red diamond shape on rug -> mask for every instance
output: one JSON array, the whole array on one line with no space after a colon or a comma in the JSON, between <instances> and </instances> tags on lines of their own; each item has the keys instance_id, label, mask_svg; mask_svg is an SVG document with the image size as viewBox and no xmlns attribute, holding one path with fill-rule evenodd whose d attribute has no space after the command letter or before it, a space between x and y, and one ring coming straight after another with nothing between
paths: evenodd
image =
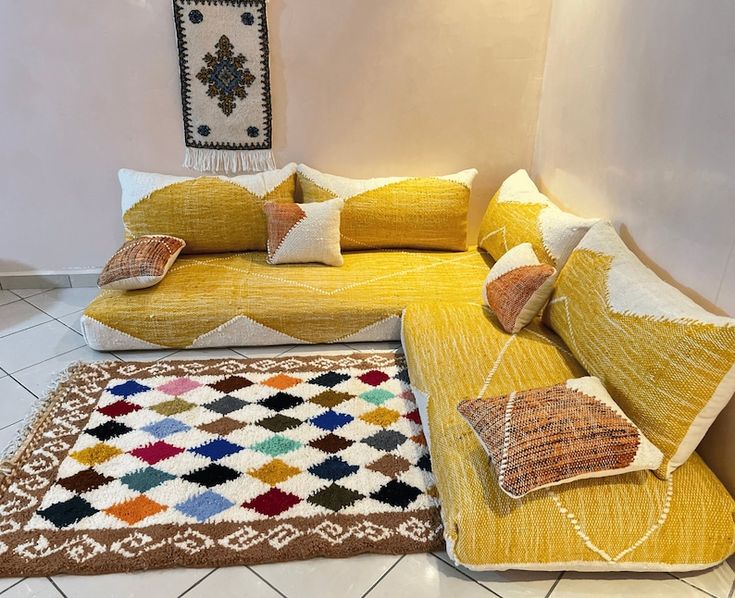
<instances>
[{"instance_id":1,"label":"red diamond shape on rug","mask_svg":"<svg viewBox=\"0 0 735 598\"><path fill-rule=\"evenodd\" d=\"M120 400L98 409L98 411L109 417L113 418L127 414L142 409L139 405L122 400Z\"/></svg>"},{"instance_id":2,"label":"red diamond shape on rug","mask_svg":"<svg viewBox=\"0 0 735 598\"><path fill-rule=\"evenodd\" d=\"M420 415L418 409L417 409L405 415L406 418L415 423L421 425L421 420Z\"/></svg>"},{"instance_id":3,"label":"red diamond shape on rug","mask_svg":"<svg viewBox=\"0 0 735 598\"><path fill-rule=\"evenodd\" d=\"M243 507L252 509L263 515L270 516L275 516L284 512L300 502L300 498L292 494L284 492L276 488L271 488L269 491L242 505Z\"/></svg>"},{"instance_id":4,"label":"red diamond shape on rug","mask_svg":"<svg viewBox=\"0 0 735 598\"><path fill-rule=\"evenodd\" d=\"M183 378L177 378L157 387L157 390L173 396L182 394L199 387L201 384L189 378L185 377Z\"/></svg>"},{"instance_id":5,"label":"red diamond shape on rug","mask_svg":"<svg viewBox=\"0 0 735 598\"><path fill-rule=\"evenodd\" d=\"M378 386L390 378L388 375L381 371L375 370L371 370L359 376L360 380L367 384L374 386Z\"/></svg>"},{"instance_id":6,"label":"red diamond shape on rug","mask_svg":"<svg viewBox=\"0 0 735 598\"><path fill-rule=\"evenodd\" d=\"M135 456L151 465L180 453L185 449L177 447L163 441L158 441L158 442L134 449L134 450L129 453Z\"/></svg>"}]
</instances>

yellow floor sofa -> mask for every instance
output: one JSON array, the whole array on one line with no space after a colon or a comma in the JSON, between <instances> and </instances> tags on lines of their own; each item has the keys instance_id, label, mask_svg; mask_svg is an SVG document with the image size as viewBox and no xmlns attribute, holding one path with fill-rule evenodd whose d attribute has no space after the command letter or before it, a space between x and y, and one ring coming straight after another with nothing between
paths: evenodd
<instances>
[{"instance_id":1,"label":"yellow floor sofa","mask_svg":"<svg viewBox=\"0 0 735 598\"><path fill-rule=\"evenodd\" d=\"M735 321L711 315L661 283L631 255L611 228L561 212L542 196L523 170L509 178L493 199L483 220L477 248L464 249L470 172L431 179L386 179L354 182L298 167L305 200L316 201L347 195L342 224L352 251L345 252L343 267L305 264L270 266L264 252L263 200L293 201L297 167L293 166L257 177L205 177L194 179L122 171L124 220L128 239L147 234L171 234L186 239L189 253L180 256L163 280L154 287L133 291L103 291L87 308L81 320L86 342L95 349L109 350L402 340L412 384L427 436L440 499L448 554L459 564L475 569L676 571L707 568L729 557L735 549L735 501L693 450L709 424L693 418L701 393L732 393L735 370ZM485 452L455 408L461 400L556 384L588 373L599 377L621 407L667 457L661 469L566 483L513 499L500 490ZM516 334L507 334L482 301L483 282L496 258L523 241L531 243L538 257L560 269L555 292L544 315ZM697 434L683 449L676 444L693 429ZM609 252L596 249L593 236L611 245ZM366 224L375 213L380 234ZM649 402L635 403L639 387ZM711 421L718 409L702 409Z\"/></svg>"}]
</instances>

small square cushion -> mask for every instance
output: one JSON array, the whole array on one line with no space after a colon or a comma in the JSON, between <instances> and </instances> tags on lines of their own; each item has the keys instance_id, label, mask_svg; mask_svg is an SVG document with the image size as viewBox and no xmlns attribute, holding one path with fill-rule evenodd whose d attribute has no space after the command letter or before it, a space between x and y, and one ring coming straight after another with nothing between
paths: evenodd
<instances>
[{"instance_id":1,"label":"small square cushion","mask_svg":"<svg viewBox=\"0 0 735 598\"><path fill-rule=\"evenodd\" d=\"M710 313L660 278L648 268L628 249L611 224L602 222L593 226L579 244L560 273L543 318L565 342L576 358L590 374L599 377L615 401L665 455L657 476L666 478L691 455L717 416L735 393L735 319Z\"/></svg>"},{"instance_id":2,"label":"small square cushion","mask_svg":"<svg viewBox=\"0 0 735 598\"><path fill-rule=\"evenodd\" d=\"M477 173L476 169L468 169L451 175L430 177L386 177L366 179L354 179L323 173L302 164L298 166L298 177L305 203L318 202L337 197L345 199L341 228L341 242L343 250L363 250L373 248L409 248L463 251L467 249L467 225L471 185Z\"/></svg>"},{"instance_id":3,"label":"small square cushion","mask_svg":"<svg viewBox=\"0 0 735 598\"><path fill-rule=\"evenodd\" d=\"M493 311L506 332L517 333L530 322L542 309L553 290L556 270L552 265L540 263L530 243L523 243L514 247L500 258L492 267L484 283L483 298L486 305Z\"/></svg>"},{"instance_id":4,"label":"small square cushion","mask_svg":"<svg viewBox=\"0 0 735 598\"><path fill-rule=\"evenodd\" d=\"M525 170L519 170L504 181L495 195L491 200L482 220L477 244L497 260L512 247L525 242L530 242L541 261L561 269L572 251L592 225L599 220L582 218L561 210L544 195L539 192Z\"/></svg>"},{"instance_id":5,"label":"small square cushion","mask_svg":"<svg viewBox=\"0 0 735 598\"><path fill-rule=\"evenodd\" d=\"M267 247L269 264L279 264L319 262L329 265L340 266L344 263L340 250L340 212L344 204L343 199L334 199L328 201L311 204L285 204L268 202L263 206L267 219L268 236Z\"/></svg>"},{"instance_id":6,"label":"small square cushion","mask_svg":"<svg viewBox=\"0 0 735 598\"><path fill-rule=\"evenodd\" d=\"M181 239L165 235L148 235L127 242L112 256L103 269L98 278L98 286L103 289L126 290L142 289L156 285L165 276L169 269L185 246L185 242Z\"/></svg>"},{"instance_id":7,"label":"small square cushion","mask_svg":"<svg viewBox=\"0 0 735 598\"><path fill-rule=\"evenodd\" d=\"M549 387L516 392L496 398L467 400L459 403L458 410L470 425L493 462L500 488L514 499L536 490L580 479L601 477L645 469L655 469L661 464L662 454L641 432L614 402L596 377L582 377Z\"/></svg>"}]
</instances>

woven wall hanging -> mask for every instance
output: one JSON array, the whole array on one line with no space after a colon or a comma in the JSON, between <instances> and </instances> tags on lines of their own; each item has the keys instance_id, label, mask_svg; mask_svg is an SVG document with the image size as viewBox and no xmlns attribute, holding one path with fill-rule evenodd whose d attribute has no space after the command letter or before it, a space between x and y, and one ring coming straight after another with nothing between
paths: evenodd
<instances>
[{"instance_id":1,"label":"woven wall hanging","mask_svg":"<svg viewBox=\"0 0 735 598\"><path fill-rule=\"evenodd\" d=\"M184 166L201 171L223 171L228 172L257 171L275 168L271 138L271 110L266 0L173 0L178 45L186 152Z\"/></svg>"}]
</instances>

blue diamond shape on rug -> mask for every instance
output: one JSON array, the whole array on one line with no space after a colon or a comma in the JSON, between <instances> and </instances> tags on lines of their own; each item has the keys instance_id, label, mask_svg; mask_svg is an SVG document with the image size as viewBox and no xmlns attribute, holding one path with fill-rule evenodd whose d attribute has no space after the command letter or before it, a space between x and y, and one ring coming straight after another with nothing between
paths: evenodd
<instances>
[{"instance_id":1,"label":"blue diamond shape on rug","mask_svg":"<svg viewBox=\"0 0 735 598\"><path fill-rule=\"evenodd\" d=\"M215 461L243 450L243 447L228 441L222 438L217 438L198 447L191 449L191 451L211 459Z\"/></svg>"},{"instance_id":2,"label":"blue diamond shape on rug","mask_svg":"<svg viewBox=\"0 0 735 598\"><path fill-rule=\"evenodd\" d=\"M398 380L403 382L410 385L410 381L408 373L408 369L400 369L395 377Z\"/></svg>"},{"instance_id":3,"label":"blue diamond shape on rug","mask_svg":"<svg viewBox=\"0 0 735 598\"><path fill-rule=\"evenodd\" d=\"M160 439L164 438L173 434L184 431L189 430L191 427L178 420L173 418L167 418L165 419L141 428L145 431Z\"/></svg>"},{"instance_id":4,"label":"blue diamond shape on rug","mask_svg":"<svg viewBox=\"0 0 735 598\"><path fill-rule=\"evenodd\" d=\"M324 430L332 431L341 427L352 421L354 418L350 415L329 410L310 420L312 424Z\"/></svg>"},{"instance_id":5,"label":"blue diamond shape on rug","mask_svg":"<svg viewBox=\"0 0 735 598\"><path fill-rule=\"evenodd\" d=\"M251 446L250 449L275 457L282 454L293 451L301 447L301 443L298 442L279 434L276 434L268 439Z\"/></svg>"},{"instance_id":6,"label":"blue diamond shape on rug","mask_svg":"<svg viewBox=\"0 0 735 598\"><path fill-rule=\"evenodd\" d=\"M176 476L167 473L152 467L148 467L131 472L122 477L121 481L130 488L139 492L144 493L153 488L158 486L163 483L170 480L175 479Z\"/></svg>"},{"instance_id":7,"label":"blue diamond shape on rug","mask_svg":"<svg viewBox=\"0 0 735 598\"><path fill-rule=\"evenodd\" d=\"M341 458L337 456L333 456L320 463L309 468L309 472L323 479L333 481L337 481L358 471L359 467L355 465L350 465Z\"/></svg>"},{"instance_id":8,"label":"blue diamond shape on rug","mask_svg":"<svg viewBox=\"0 0 735 598\"><path fill-rule=\"evenodd\" d=\"M85 500L79 496L75 496L70 499L52 505L46 508L38 511L41 516L52 523L58 528L66 527L75 523L98 512L98 510L93 507Z\"/></svg>"},{"instance_id":9,"label":"blue diamond shape on rug","mask_svg":"<svg viewBox=\"0 0 735 598\"><path fill-rule=\"evenodd\" d=\"M233 506L233 503L220 495L212 491L207 491L202 494L191 498L175 506L177 510L187 515L196 519L201 523L223 511Z\"/></svg>"},{"instance_id":10,"label":"blue diamond shape on rug","mask_svg":"<svg viewBox=\"0 0 735 598\"><path fill-rule=\"evenodd\" d=\"M126 397L150 390L150 388L133 380L129 380L125 382L108 389L108 392L116 396Z\"/></svg>"},{"instance_id":11,"label":"blue diamond shape on rug","mask_svg":"<svg viewBox=\"0 0 735 598\"><path fill-rule=\"evenodd\" d=\"M342 382L347 380L351 377L346 374L331 371L322 374L308 381L313 384L331 388Z\"/></svg>"},{"instance_id":12,"label":"blue diamond shape on rug","mask_svg":"<svg viewBox=\"0 0 735 598\"><path fill-rule=\"evenodd\" d=\"M394 394L386 390L380 388L376 388L365 392L359 396L366 401L378 406L382 405L386 401L394 397Z\"/></svg>"}]
</instances>

